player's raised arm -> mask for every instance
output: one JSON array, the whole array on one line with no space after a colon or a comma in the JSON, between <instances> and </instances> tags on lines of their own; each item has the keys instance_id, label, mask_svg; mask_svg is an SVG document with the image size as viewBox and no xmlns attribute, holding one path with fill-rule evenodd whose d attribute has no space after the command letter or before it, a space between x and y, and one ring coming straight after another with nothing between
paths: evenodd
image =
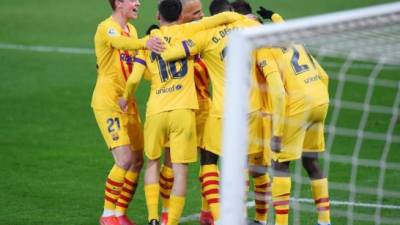
<instances>
[{"instance_id":1,"label":"player's raised arm","mask_svg":"<svg viewBox=\"0 0 400 225\"><path fill-rule=\"evenodd\" d=\"M261 16L261 18L265 19L269 19L270 20L274 23L279 23L284 22L284 19L277 13L271 10L267 9L262 6L259 6L261 7L257 10L257 14Z\"/></svg>"},{"instance_id":2,"label":"player's raised arm","mask_svg":"<svg viewBox=\"0 0 400 225\"><path fill-rule=\"evenodd\" d=\"M204 17L203 19L189 23L184 24L181 26L185 26L185 29L191 30L193 33L209 29L225 24L233 23L237 21L245 19L247 17L237 13L233 12L224 12L208 17Z\"/></svg>"}]
</instances>

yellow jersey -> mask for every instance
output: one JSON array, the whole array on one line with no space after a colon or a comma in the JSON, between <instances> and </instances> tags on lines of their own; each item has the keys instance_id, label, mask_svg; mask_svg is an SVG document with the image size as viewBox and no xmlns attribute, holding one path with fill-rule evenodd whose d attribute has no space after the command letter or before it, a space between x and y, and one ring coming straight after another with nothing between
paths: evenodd
<instances>
[{"instance_id":1,"label":"yellow jersey","mask_svg":"<svg viewBox=\"0 0 400 225\"><path fill-rule=\"evenodd\" d=\"M200 32L191 39L183 42L182 46L175 46L170 50L162 54L164 58L170 60L180 58L186 55L193 55L200 54L205 63L208 70L212 88L212 103L210 111L210 115L218 117L223 117L225 82L225 69L224 62L226 51L227 37L230 32L236 29L259 25L259 23L249 19L244 18L233 23L217 27L206 31ZM252 67L251 84L252 86L250 96L250 108L249 112L253 112L261 109L262 105L261 100L260 91L258 87L256 75L255 64Z\"/></svg>"},{"instance_id":2,"label":"yellow jersey","mask_svg":"<svg viewBox=\"0 0 400 225\"><path fill-rule=\"evenodd\" d=\"M278 65L286 93L286 115L289 116L306 111L320 105L329 103L329 97L327 85L328 80L328 76L319 64L306 50L303 45L295 44L287 48L275 48L272 50L275 61Z\"/></svg>"},{"instance_id":3,"label":"yellow jersey","mask_svg":"<svg viewBox=\"0 0 400 225\"><path fill-rule=\"evenodd\" d=\"M194 73L195 82L197 97L199 101L202 101L207 100L210 98L209 87L210 80L208 72L206 65L199 55L198 54L195 58Z\"/></svg>"},{"instance_id":4,"label":"yellow jersey","mask_svg":"<svg viewBox=\"0 0 400 225\"><path fill-rule=\"evenodd\" d=\"M179 109L198 109L198 102L196 93L196 89L194 81L194 64L195 56L191 56L175 61L169 62L163 59L161 56L150 51L141 51L139 55L135 58L134 69L132 76L128 81L127 87L124 94L124 99L129 99L136 85L140 80L142 75L146 73L146 79L151 80L151 86L150 95L147 103L146 116L150 116L161 112ZM194 22L185 24L168 26L163 26L158 30L152 31L151 35L162 37L168 45L175 45L195 33L221 24L233 22L243 18L240 14L230 12L220 14Z\"/></svg>"},{"instance_id":5,"label":"yellow jersey","mask_svg":"<svg viewBox=\"0 0 400 225\"><path fill-rule=\"evenodd\" d=\"M92 98L91 106L97 110L104 110L121 111L118 105L118 100L125 88L126 82L133 69L133 59L137 53L136 50L144 48L147 38L138 39L135 27L129 23L127 25L129 32L125 32L121 26L111 17L109 17L98 25L94 40L95 42L95 48L97 68L97 79ZM128 113L134 114L137 112L136 103L132 98L128 105Z\"/></svg>"}]
</instances>

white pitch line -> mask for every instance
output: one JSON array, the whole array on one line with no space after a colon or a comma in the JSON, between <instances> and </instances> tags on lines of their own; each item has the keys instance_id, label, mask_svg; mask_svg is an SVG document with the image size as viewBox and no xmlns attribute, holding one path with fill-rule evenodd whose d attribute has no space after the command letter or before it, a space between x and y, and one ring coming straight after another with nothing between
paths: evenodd
<instances>
[{"instance_id":1,"label":"white pitch line","mask_svg":"<svg viewBox=\"0 0 400 225\"><path fill-rule=\"evenodd\" d=\"M400 205L382 205L366 203L358 202L353 202L341 201L331 200L330 203L332 205L338 205L336 206L344 205L346 206L351 205L356 207L369 208L376 208L389 209L400 210ZM192 215L185 216L180 219L180 222L188 222L197 220L199 218L199 214L190 214ZM314 204L314 199L300 198L291 198L291 201L296 201L304 203L310 203ZM250 208L254 207L255 204L254 201L250 201L248 202L247 203L247 207Z\"/></svg>"},{"instance_id":2,"label":"white pitch line","mask_svg":"<svg viewBox=\"0 0 400 225\"><path fill-rule=\"evenodd\" d=\"M4 43L0 43L0 50L19 50L24 51L45 52L51 52L69 54L94 54L94 49L86 48L67 47L47 46L26 45L14 44ZM327 67L335 68L336 67L341 67L342 65L341 63L331 62L324 62L323 64ZM373 65L370 65L367 64L363 65L353 65L352 68L360 68L369 69L373 67ZM399 70L400 66L385 66L385 69L390 70Z\"/></svg>"},{"instance_id":3,"label":"white pitch line","mask_svg":"<svg viewBox=\"0 0 400 225\"><path fill-rule=\"evenodd\" d=\"M19 50L23 51L44 52L52 52L56 53L73 54L94 54L94 49L84 48L76 48L66 47L46 46L34 46L24 45L14 44L0 43L0 49L5 50Z\"/></svg>"}]
</instances>

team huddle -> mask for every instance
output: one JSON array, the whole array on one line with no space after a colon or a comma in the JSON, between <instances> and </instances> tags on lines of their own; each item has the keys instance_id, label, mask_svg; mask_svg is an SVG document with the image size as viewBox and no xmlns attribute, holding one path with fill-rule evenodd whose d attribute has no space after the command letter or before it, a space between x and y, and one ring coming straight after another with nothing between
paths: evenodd
<instances>
[{"instance_id":1,"label":"team huddle","mask_svg":"<svg viewBox=\"0 0 400 225\"><path fill-rule=\"evenodd\" d=\"M222 123L224 114L225 84L225 56L229 32L262 25L262 20L252 14L251 6L245 0L238 0L232 3L225 0L213 0L209 7L211 17L204 17L201 0L159 0L157 18L160 26L152 26L147 35L139 40L135 27L127 21L138 17L139 0L109 0L114 14L99 24L95 36L95 46L98 76L92 100L92 107L99 127L115 162L108 175L105 189L104 210L100 220L100 225L131 225L135 223L126 216L126 210L134 195L143 163L143 151L146 158L144 185L149 224L177 225L185 206L187 184L188 171L188 164L196 162L200 158L199 178L202 202L200 213L200 225L218 224L220 213L219 175L218 162L222 155L221 142L223 130ZM267 224L270 198L274 209L275 225L288 225L291 185L290 162L301 159L310 178L311 190L315 202L319 225L330 225L328 182L318 163L318 153L324 151L324 121L327 114L329 100L328 91L328 76L312 55L300 43L293 43L289 46L271 46L255 50L252 55L248 120L249 143L248 150L248 173L254 186L255 216L249 224ZM143 78L151 82L150 94L146 108L146 118L143 130L134 95L139 83ZM261 7L257 12L263 19L278 23L284 22L280 15ZM160 196L162 207L161 217L158 210ZM269 176L268 167L272 167L273 175Z\"/></svg>"}]
</instances>

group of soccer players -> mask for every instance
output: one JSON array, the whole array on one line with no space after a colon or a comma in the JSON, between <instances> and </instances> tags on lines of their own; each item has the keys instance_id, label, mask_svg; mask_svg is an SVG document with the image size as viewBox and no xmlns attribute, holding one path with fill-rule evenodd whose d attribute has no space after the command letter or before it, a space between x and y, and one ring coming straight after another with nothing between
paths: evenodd
<instances>
[{"instance_id":1,"label":"group of soccer players","mask_svg":"<svg viewBox=\"0 0 400 225\"><path fill-rule=\"evenodd\" d=\"M261 25L260 19L253 15L249 4L242 0L230 3L226 0L213 0L209 6L211 17L204 17L201 0L159 0L157 18L160 28L149 31L149 35L141 39L137 37L136 29L128 20L137 18L140 5L139 0L108 0L114 12L111 16L99 24L95 37L98 76L92 100L92 107L99 127L115 162L107 177L105 191L104 210L100 220L100 225L130 225L134 224L126 215L126 210L134 195L143 161L143 149L147 159L144 182L149 225L161 224L170 225L178 224L185 205L188 173L188 164L197 161L197 154L200 153L200 163L199 180L201 184L202 205L200 216L200 224L218 224L219 214L219 179L218 160L221 155L221 144L225 81L224 61L228 36L231 31ZM288 225L288 219L291 183L289 168L290 162L301 158L304 166L311 180L311 187L318 214L318 225L330 225L328 183L318 164L318 153L324 150L323 126L328 107L328 75L302 45L294 43L290 46L261 48L253 53L252 61L249 120L249 137L248 156L249 174L254 184L255 212L254 224L266 224L270 197L274 207L276 225ZM134 95L141 78L150 80L151 88L146 110L146 119L143 131ZM278 23L284 21L279 15L260 6L259 15ZM271 181L267 168L272 165L274 177ZM158 210L160 195L163 209L160 218ZM164 162L161 168L160 159L164 153ZM213 91L210 96L209 85Z\"/></svg>"}]
</instances>

